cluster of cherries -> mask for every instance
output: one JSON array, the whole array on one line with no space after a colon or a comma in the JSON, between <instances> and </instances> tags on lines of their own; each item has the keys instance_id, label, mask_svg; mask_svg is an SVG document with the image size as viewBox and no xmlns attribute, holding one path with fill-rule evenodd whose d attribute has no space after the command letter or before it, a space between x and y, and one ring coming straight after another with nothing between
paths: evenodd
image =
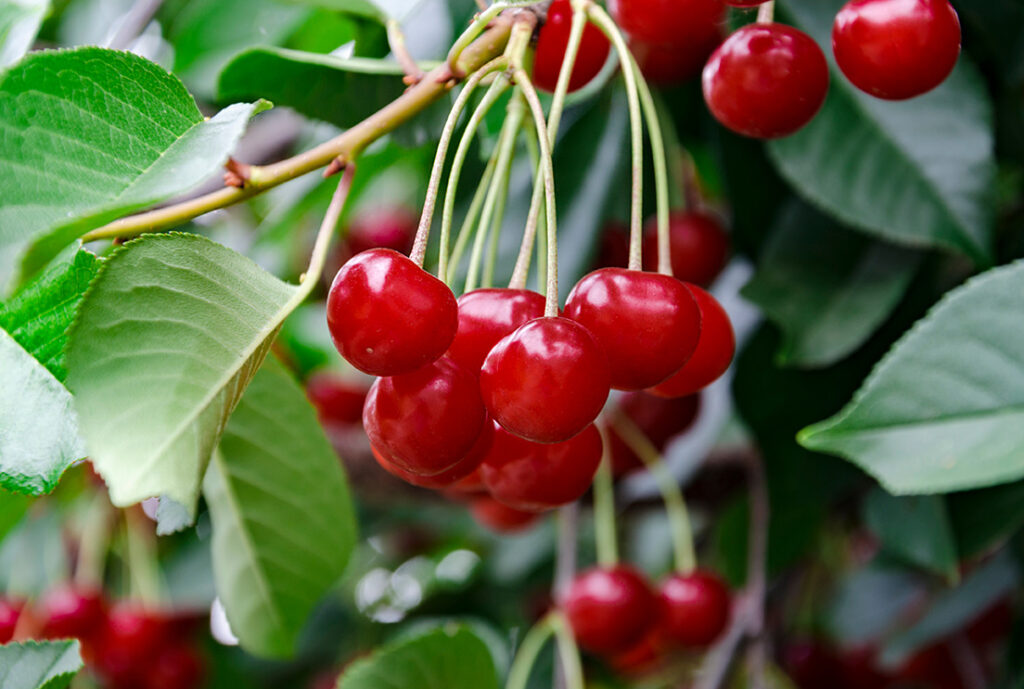
<instances>
[{"instance_id":1,"label":"cluster of cherries","mask_svg":"<svg viewBox=\"0 0 1024 689\"><path fill-rule=\"evenodd\" d=\"M87 666L108 689L198 689L204 678L204 662L194 641L195 617L157 611L134 603L120 602L111 605L101 592L66 585L51 590L30 607L8 599L0 599L0 644L14 639L16 628L23 629L33 638L56 639L78 639L82 645L82 653Z\"/></svg>"},{"instance_id":2,"label":"cluster of cherries","mask_svg":"<svg viewBox=\"0 0 1024 689\"><path fill-rule=\"evenodd\" d=\"M655 83L680 81L694 75L703 63L702 83L705 99L713 115L725 126L748 137L775 138L791 135L809 122L823 106L830 81L825 53L809 35L795 28L768 19L742 27L721 42L725 5L748 8L766 4L770 0L614 0L611 9L615 19L630 37L630 46L646 78ZM839 68L858 89L882 99L901 100L921 95L942 83L952 71L960 53L961 33L957 14L948 0L851 0L837 13L832 32L832 49ZM553 91L568 40L572 11L569 0L554 0L539 35L534 77L539 86ZM597 27L587 26L570 83L570 89L584 85L600 71L609 54L610 44Z\"/></svg>"}]
</instances>

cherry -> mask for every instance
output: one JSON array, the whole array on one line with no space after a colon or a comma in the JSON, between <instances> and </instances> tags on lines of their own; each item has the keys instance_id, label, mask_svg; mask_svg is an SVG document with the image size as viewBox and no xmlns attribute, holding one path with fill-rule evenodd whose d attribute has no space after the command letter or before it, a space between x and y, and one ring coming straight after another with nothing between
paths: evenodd
<instances>
[{"instance_id":1,"label":"cherry","mask_svg":"<svg viewBox=\"0 0 1024 689\"><path fill-rule=\"evenodd\" d=\"M596 654L608 655L626 651L642 640L655 626L659 615L658 600L641 574L624 564L611 567L601 567L588 570L578 575L570 586L563 605L579 646Z\"/></svg>"},{"instance_id":2,"label":"cherry","mask_svg":"<svg viewBox=\"0 0 1024 689\"><path fill-rule=\"evenodd\" d=\"M700 404L699 394L676 398L662 398L643 392L632 392L621 396L618 403L619 410L627 416L644 434L660 452L664 450L670 440L690 427L696 418ZM611 453L612 471L615 476L620 476L645 465L642 461L619 436L613 428L609 428L609 448Z\"/></svg>"},{"instance_id":3,"label":"cherry","mask_svg":"<svg viewBox=\"0 0 1024 689\"><path fill-rule=\"evenodd\" d=\"M375 248L386 248L408 255L412 247L418 225L418 218L409 209L399 206L386 205L362 211L353 218L349 225L346 241L347 248L352 255Z\"/></svg>"},{"instance_id":4,"label":"cherry","mask_svg":"<svg viewBox=\"0 0 1024 689\"><path fill-rule=\"evenodd\" d=\"M570 319L561 317L543 317L529 322L501 340L486 357L480 376L480 386L485 405L492 416L506 430L528 440L553 443L568 440L586 428L600 413L609 393L609 372L605 354L587 329Z\"/></svg>"},{"instance_id":5,"label":"cherry","mask_svg":"<svg viewBox=\"0 0 1024 689\"><path fill-rule=\"evenodd\" d=\"M691 290L696 298L702 317L702 326L700 339L692 356L679 371L666 381L650 389L651 393L664 397L677 397L691 395L718 379L728 369L735 352L735 338L731 323L726 312L714 297L699 287L691 286Z\"/></svg>"},{"instance_id":6,"label":"cherry","mask_svg":"<svg viewBox=\"0 0 1024 689\"><path fill-rule=\"evenodd\" d=\"M572 290L566 303L565 316L586 327L604 350L608 360L612 387L625 390L643 389L665 380L683 366L694 351L701 333L700 312L693 296L685 285L674 277L619 268L603 268L588 274Z\"/></svg>"},{"instance_id":7,"label":"cherry","mask_svg":"<svg viewBox=\"0 0 1024 689\"><path fill-rule=\"evenodd\" d=\"M103 628L106 618L106 605L101 592L67 587L61 587L50 591L40 601L38 611L43 623L42 634L43 638L68 638L89 639Z\"/></svg>"},{"instance_id":8,"label":"cherry","mask_svg":"<svg viewBox=\"0 0 1024 689\"><path fill-rule=\"evenodd\" d=\"M752 7L757 6L763 4L769 0L723 0L728 5L738 7Z\"/></svg>"},{"instance_id":9,"label":"cherry","mask_svg":"<svg viewBox=\"0 0 1024 689\"><path fill-rule=\"evenodd\" d=\"M312 374L306 383L306 392L307 396L316 409L322 423L331 423L345 426L359 424L361 420L363 407L368 390L367 386L346 380L336 375L324 372Z\"/></svg>"},{"instance_id":10,"label":"cherry","mask_svg":"<svg viewBox=\"0 0 1024 689\"><path fill-rule=\"evenodd\" d=\"M691 648L702 648L710 645L721 635L728 623L730 612L730 596L727 588L720 578L710 572L696 571L686 575L674 574L661 584L660 597L663 612L661 620L660 631L663 638L679 646Z\"/></svg>"},{"instance_id":11,"label":"cherry","mask_svg":"<svg viewBox=\"0 0 1024 689\"><path fill-rule=\"evenodd\" d=\"M156 655L146 673L144 689L196 689L203 684L204 670L203 661L197 650L188 645L179 642L162 648Z\"/></svg>"},{"instance_id":12,"label":"cherry","mask_svg":"<svg viewBox=\"0 0 1024 689\"><path fill-rule=\"evenodd\" d=\"M838 66L856 87L879 98L897 100L915 97L933 89L947 78L956 64L961 49L961 32L957 13L948 0L851 0L840 11L835 19L832 35L833 48Z\"/></svg>"},{"instance_id":13,"label":"cherry","mask_svg":"<svg viewBox=\"0 0 1024 689\"><path fill-rule=\"evenodd\" d=\"M450 468L434 476L423 476L402 469L375 447L371 447L372 454L380 466L394 476L412 485L435 490L454 488L476 471L491 448L494 436L490 422L486 422L473 447L467 455L458 461Z\"/></svg>"},{"instance_id":14,"label":"cherry","mask_svg":"<svg viewBox=\"0 0 1024 689\"><path fill-rule=\"evenodd\" d=\"M674 276L680 280L702 286L707 286L717 277L726 264L729 253L729 238L720 221L713 215L700 211L678 211L671 214L669 223L670 245L670 260ZM659 257L657 231L657 217L650 217L645 226L644 262L646 270L657 271Z\"/></svg>"},{"instance_id":15,"label":"cherry","mask_svg":"<svg viewBox=\"0 0 1024 689\"><path fill-rule=\"evenodd\" d=\"M136 689L150 673L153 659L170 637L170 630L163 617L130 603L117 605L112 609L96 642L96 668L111 687Z\"/></svg>"},{"instance_id":16,"label":"cherry","mask_svg":"<svg viewBox=\"0 0 1024 689\"><path fill-rule=\"evenodd\" d=\"M799 640L791 643L784 648L782 660L783 668L800 689L836 689L836 679L842 676L842 668L835 654L827 647L815 640Z\"/></svg>"},{"instance_id":17,"label":"cherry","mask_svg":"<svg viewBox=\"0 0 1024 689\"><path fill-rule=\"evenodd\" d=\"M613 0L610 9L618 24L634 39L655 44L668 44L684 49L690 44L698 42L699 37L707 33L708 27L717 27L724 20L724 6L720 0Z\"/></svg>"},{"instance_id":18,"label":"cherry","mask_svg":"<svg viewBox=\"0 0 1024 689\"><path fill-rule=\"evenodd\" d=\"M17 602L7 599L0 598L0 645L5 644L12 640L21 612L22 606Z\"/></svg>"},{"instance_id":19,"label":"cherry","mask_svg":"<svg viewBox=\"0 0 1024 689\"><path fill-rule=\"evenodd\" d=\"M340 353L356 368L375 375L394 375L411 372L438 359L450 346L457 328L457 305L451 290L441 281L425 272L408 258L390 249L373 249L355 256L340 269L333 282L327 301L327 319L332 338Z\"/></svg>"},{"instance_id":20,"label":"cherry","mask_svg":"<svg viewBox=\"0 0 1024 689\"><path fill-rule=\"evenodd\" d=\"M573 12L570 0L553 0L548 10L545 22L539 30L532 78L538 88L551 92L555 90L570 36ZM607 60L610 50L610 42L601 30L588 22L584 30L576 60L569 79L569 92L577 90L592 80L601 70Z\"/></svg>"},{"instance_id":21,"label":"cherry","mask_svg":"<svg viewBox=\"0 0 1024 689\"><path fill-rule=\"evenodd\" d=\"M470 508L471 514L478 523L494 531L501 533L512 533L521 531L531 526L537 521L538 517L537 513L517 510L502 503L487 495L478 497L472 501Z\"/></svg>"},{"instance_id":22,"label":"cherry","mask_svg":"<svg viewBox=\"0 0 1024 689\"><path fill-rule=\"evenodd\" d=\"M544 316L545 300L542 295L528 290L506 289L478 289L462 295L458 300L458 329L447 356L468 370L478 373L487 355L500 340L531 320Z\"/></svg>"},{"instance_id":23,"label":"cherry","mask_svg":"<svg viewBox=\"0 0 1024 689\"><path fill-rule=\"evenodd\" d=\"M792 134L804 126L817 114L824 102L829 82L828 68L823 52L814 40L804 33L790 26L774 23L758 23L744 26L729 37L714 53L704 69L702 80L705 99L712 113L721 124L738 133L754 138L776 138Z\"/></svg>"},{"instance_id":24,"label":"cherry","mask_svg":"<svg viewBox=\"0 0 1024 689\"><path fill-rule=\"evenodd\" d=\"M363 423L372 445L394 464L405 471L426 476L433 476L450 469L470 453L484 428L486 416L474 376L448 358L443 358L412 373L378 379L369 390L363 414Z\"/></svg>"},{"instance_id":25,"label":"cherry","mask_svg":"<svg viewBox=\"0 0 1024 689\"><path fill-rule=\"evenodd\" d=\"M601 435L591 423L585 430L567 441L550 444L535 443L510 434L499 426L495 429L493 445L480 470L486 487L495 499L518 510L540 512L573 502L581 497L591 485L601 459L603 446Z\"/></svg>"},{"instance_id":26,"label":"cherry","mask_svg":"<svg viewBox=\"0 0 1024 689\"><path fill-rule=\"evenodd\" d=\"M621 675L632 678L638 678L653 672L661 663L663 659L663 651L657 634L653 632L648 634L639 642L625 651L615 654L608 659L612 668Z\"/></svg>"}]
</instances>

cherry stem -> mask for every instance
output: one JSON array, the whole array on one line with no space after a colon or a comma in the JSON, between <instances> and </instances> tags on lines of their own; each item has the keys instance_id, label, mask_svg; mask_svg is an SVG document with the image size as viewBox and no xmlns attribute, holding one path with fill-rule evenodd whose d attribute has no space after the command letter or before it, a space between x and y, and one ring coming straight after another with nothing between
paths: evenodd
<instances>
[{"instance_id":1,"label":"cherry stem","mask_svg":"<svg viewBox=\"0 0 1024 689\"><path fill-rule=\"evenodd\" d=\"M642 243L643 159L643 126L637 77L638 71L627 45L625 39L615 23L603 8L591 3L588 7L588 16L602 31L615 46L621 66L626 89L630 118L632 165L631 209L630 220L630 247L628 265L629 270L642 270Z\"/></svg>"},{"instance_id":2,"label":"cherry stem","mask_svg":"<svg viewBox=\"0 0 1024 689\"><path fill-rule=\"evenodd\" d=\"M440 185L440 181L450 142L461 115L474 91L484 77L492 72L505 68L509 62L506 56L498 56L469 77L452 107L441 134L434 161L422 212L410 257L418 266L423 267L435 207Z\"/></svg>"},{"instance_id":3,"label":"cherry stem","mask_svg":"<svg viewBox=\"0 0 1024 689\"><path fill-rule=\"evenodd\" d=\"M93 590L102 588L107 552L111 535L111 523L114 513L107 497L103 491L96 491L85 515L82 533L79 542L79 549L75 568L74 583L79 588Z\"/></svg>"},{"instance_id":4,"label":"cherry stem","mask_svg":"<svg viewBox=\"0 0 1024 689\"><path fill-rule=\"evenodd\" d=\"M774 20L774 14L775 4L774 0L770 0L764 3L758 8L757 21L759 23L772 23Z\"/></svg>"},{"instance_id":5,"label":"cherry stem","mask_svg":"<svg viewBox=\"0 0 1024 689\"><path fill-rule=\"evenodd\" d=\"M593 485L593 492L597 561L602 566L610 567L616 565L619 559L616 532L616 524L614 486L611 465L610 445L606 428L599 424L598 429L602 438L603 452Z\"/></svg>"},{"instance_id":6,"label":"cherry stem","mask_svg":"<svg viewBox=\"0 0 1024 689\"><path fill-rule=\"evenodd\" d=\"M569 689L585 689L584 678L578 648L570 628L563 614L557 611L552 611L533 626L523 638L510 669L506 689L526 689L538 656L550 637L554 636L562 659L562 667L565 680Z\"/></svg>"},{"instance_id":7,"label":"cherry stem","mask_svg":"<svg viewBox=\"0 0 1024 689\"><path fill-rule=\"evenodd\" d=\"M300 276L300 284L313 286L318 282L322 274L328 251L351 187L356 167L354 163L348 163L333 194L315 240L314 246L310 258L310 262L306 272Z\"/></svg>"},{"instance_id":8,"label":"cherry stem","mask_svg":"<svg viewBox=\"0 0 1024 689\"><path fill-rule=\"evenodd\" d=\"M665 144L661 124L661 118L656 103L635 59L630 55L630 64L638 85L652 150L656 195L656 207L658 250L658 272L664 275L672 275L669 226L670 200L669 193L669 178Z\"/></svg>"},{"instance_id":9,"label":"cherry stem","mask_svg":"<svg viewBox=\"0 0 1024 689\"><path fill-rule=\"evenodd\" d=\"M130 585L132 596L148 608L158 607L162 601L162 587L156 551L155 536L152 531L150 522L138 505L124 509L125 542Z\"/></svg>"},{"instance_id":10,"label":"cherry stem","mask_svg":"<svg viewBox=\"0 0 1024 689\"><path fill-rule=\"evenodd\" d=\"M563 613L558 610L549 614L557 645L561 666L567 689L585 689L585 680L578 647L568 621Z\"/></svg>"},{"instance_id":11,"label":"cherry stem","mask_svg":"<svg viewBox=\"0 0 1024 689\"><path fill-rule=\"evenodd\" d=\"M644 463L655 479L662 497L669 521L672 536L676 570L683 575L691 573L696 567L696 556L690 520L682 492L678 484L667 468L659 451L638 426L619 410L610 416L611 425L623 441Z\"/></svg>"},{"instance_id":12,"label":"cherry stem","mask_svg":"<svg viewBox=\"0 0 1024 689\"><path fill-rule=\"evenodd\" d=\"M386 30L389 46L394 56L406 75L406 83L411 84L418 83L424 76L424 72L408 52L404 35L397 20L389 18L386 23Z\"/></svg>"},{"instance_id":13,"label":"cherry stem","mask_svg":"<svg viewBox=\"0 0 1024 689\"><path fill-rule=\"evenodd\" d=\"M495 102L509 86L508 79L503 75L498 75L497 79L492 83L478 105L472 113L461 138L452 162L444 198L440 235L438 274L445 283L449 282L449 250L451 227L455 204L455 199L463 166L480 124Z\"/></svg>"},{"instance_id":14,"label":"cherry stem","mask_svg":"<svg viewBox=\"0 0 1024 689\"><path fill-rule=\"evenodd\" d=\"M461 226L452 253L449 270L448 280L449 285L455 276L455 271L464 254L477 223L484 201L488 185L494 175L497 159L497 148L490 157L482 175L480 184L475 192Z\"/></svg>"},{"instance_id":15,"label":"cherry stem","mask_svg":"<svg viewBox=\"0 0 1024 689\"><path fill-rule=\"evenodd\" d=\"M488 24L504 10L519 7L525 7L536 4L536 0L510 0L508 1L495 3L485 10L477 14L471 24L455 42L450 49L446 60L447 64L454 66L458 63L463 51L487 28Z\"/></svg>"}]
</instances>

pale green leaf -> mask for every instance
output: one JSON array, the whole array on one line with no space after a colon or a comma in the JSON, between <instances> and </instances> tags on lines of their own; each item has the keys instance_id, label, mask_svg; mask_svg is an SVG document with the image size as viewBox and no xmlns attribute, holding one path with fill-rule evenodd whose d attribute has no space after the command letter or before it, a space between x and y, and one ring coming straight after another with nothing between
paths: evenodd
<instances>
[{"instance_id":1,"label":"pale green leaf","mask_svg":"<svg viewBox=\"0 0 1024 689\"><path fill-rule=\"evenodd\" d=\"M257 373L227 425L204 482L204 492L213 523L213 563L218 593L232 627L246 650L262 656L283 657L292 654L297 637L314 605L342 575L356 538L355 519L344 472L299 384L273 359L268 359Z\"/></svg>"},{"instance_id":2,"label":"pale green leaf","mask_svg":"<svg viewBox=\"0 0 1024 689\"><path fill-rule=\"evenodd\" d=\"M79 642L72 640L64 641L13 643L0 647L0 689L62 689L68 685L76 673L83 668Z\"/></svg>"},{"instance_id":3,"label":"pale green leaf","mask_svg":"<svg viewBox=\"0 0 1024 689\"><path fill-rule=\"evenodd\" d=\"M17 180L16 184L0 184L0 280L11 273L18 255L33 244L20 269L25 275L37 271L79 235L127 213L186 192L218 171L242 134L251 115L259 108L254 104L235 104L206 122L181 82L153 63L133 54L97 48L83 48L75 50L34 52L0 78L0 179Z\"/></svg>"},{"instance_id":4,"label":"pale green leaf","mask_svg":"<svg viewBox=\"0 0 1024 689\"><path fill-rule=\"evenodd\" d=\"M79 319L70 332L67 356L69 387L75 395L82 435L95 465L107 483L113 503L124 507L151 496L166 496L194 512L203 473L228 417L264 358L284 318L308 293L312 280L300 288L283 283L241 255L198 235L172 234L146 236L124 246L106 261L80 308Z\"/></svg>"},{"instance_id":5,"label":"pale green leaf","mask_svg":"<svg viewBox=\"0 0 1024 689\"><path fill-rule=\"evenodd\" d=\"M798 439L805 447L846 457L876 477L893 494L941 493L999 484L1024 477L1024 349L1024 260L982 274L949 293L893 347L868 378L849 405L835 417L802 430Z\"/></svg>"},{"instance_id":6,"label":"pale green leaf","mask_svg":"<svg viewBox=\"0 0 1024 689\"><path fill-rule=\"evenodd\" d=\"M6 67L16 62L29 50L50 5L49 0L0 0L0 68Z\"/></svg>"},{"instance_id":7,"label":"pale green leaf","mask_svg":"<svg viewBox=\"0 0 1024 689\"><path fill-rule=\"evenodd\" d=\"M864 523L878 538L884 550L904 562L922 567L952 579L956 577L958 557L954 535L944 500L941 496L893 496L880 489L876 489L867 496L864 507Z\"/></svg>"}]
</instances>

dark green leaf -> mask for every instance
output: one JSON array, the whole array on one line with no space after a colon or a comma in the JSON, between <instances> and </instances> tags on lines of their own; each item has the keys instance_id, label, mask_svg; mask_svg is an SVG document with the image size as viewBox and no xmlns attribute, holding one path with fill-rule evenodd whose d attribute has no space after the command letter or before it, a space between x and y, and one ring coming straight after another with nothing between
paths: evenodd
<instances>
[{"instance_id":1,"label":"dark green leaf","mask_svg":"<svg viewBox=\"0 0 1024 689\"><path fill-rule=\"evenodd\" d=\"M872 240L842 227L804 204L795 203L786 208L764 249L756 273L743 290L743 295L761 307L786 335L778 357L783 364L813 367L829 365L845 357L866 341L896 306L909 285L920 260L917 252Z\"/></svg>"},{"instance_id":2,"label":"dark green leaf","mask_svg":"<svg viewBox=\"0 0 1024 689\"><path fill-rule=\"evenodd\" d=\"M218 593L234 630L246 650L262 656L287 656L293 653L295 642L313 606L342 575L356 539L355 519L343 470L301 388L276 360L269 359L257 373L228 424L203 486L213 523L213 563Z\"/></svg>"},{"instance_id":3,"label":"dark green leaf","mask_svg":"<svg viewBox=\"0 0 1024 689\"><path fill-rule=\"evenodd\" d=\"M73 640L65 641L13 643L0 647L0 689L62 689L68 685L74 676L83 667L79 643Z\"/></svg>"},{"instance_id":4,"label":"dark green leaf","mask_svg":"<svg viewBox=\"0 0 1024 689\"><path fill-rule=\"evenodd\" d=\"M1024 476L1024 422L1024 349L1019 345L1024 339L1024 261L984 273L951 292L895 344L841 414L801 431L800 442L807 448L842 455L876 477L893 494L912 494L948 492L1009 482Z\"/></svg>"},{"instance_id":5,"label":"dark green leaf","mask_svg":"<svg viewBox=\"0 0 1024 689\"><path fill-rule=\"evenodd\" d=\"M449 626L410 640L402 641L379 650L370 657L353 663L340 679L337 689L455 689L499 689L493 661L484 642L465 627Z\"/></svg>"},{"instance_id":6,"label":"dark green leaf","mask_svg":"<svg viewBox=\"0 0 1024 689\"><path fill-rule=\"evenodd\" d=\"M801 195L852 226L897 242L918 246L939 246L963 252L982 265L992 261L992 190L995 172L992 108L982 79L965 58L944 85L925 95L899 103L876 99L855 89L835 67L831 54L830 32L833 20L844 0L789 0L785 5L789 15L824 47L832 65L832 81L828 98L821 112L807 127L792 136L769 143L768 150L779 169Z\"/></svg>"},{"instance_id":7,"label":"dark green leaf","mask_svg":"<svg viewBox=\"0 0 1024 689\"><path fill-rule=\"evenodd\" d=\"M864 523L878 537L882 547L886 552L908 563L928 569L948 577L956 577L958 560L954 538L943 497L935 496L895 497L879 488L868 495L864 508Z\"/></svg>"},{"instance_id":8,"label":"dark green leaf","mask_svg":"<svg viewBox=\"0 0 1024 689\"><path fill-rule=\"evenodd\" d=\"M49 9L50 0L0 0L0 70L18 61L31 47L43 19Z\"/></svg>"},{"instance_id":9,"label":"dark green leaf","mask_svg":"<svg viewBox=\"0 0 1024 689\"><path fill-rule=\"evenodd\" d=\"M0 490L0 541L15 527L25 514L32 501L30 497L15 494Z\"/></svg>"},{"instance_id":10,"label":"dark green leaf","mask_svg":"<svg viewBox=\"0 0 1024 689\"><path fill-rule=\"evenodd\" d=\"M190 190L219 169L243 132L257 105L235 104L206 122L182 84L160 67L134 54L95 48L34 53L0 77L0 178L18 182L0 185L0 285L12 267L18 254L33 242L37 244L23 262L22 273L33 274L82 233L122 215Z\"/></svg>"},{"instance_id":11,"label":"dark green leaf","mask_svg":"<svg viewBox=\"0 0 1024 689\"><path fill-rule=\"evenodd\" d=\"M954 494L947 498L950 517L959 552L963 558L973 557L1007 538L1024 525L1024 482L1016 482L1011 484L975 491Z\"/></svg>"}]
</instances>

